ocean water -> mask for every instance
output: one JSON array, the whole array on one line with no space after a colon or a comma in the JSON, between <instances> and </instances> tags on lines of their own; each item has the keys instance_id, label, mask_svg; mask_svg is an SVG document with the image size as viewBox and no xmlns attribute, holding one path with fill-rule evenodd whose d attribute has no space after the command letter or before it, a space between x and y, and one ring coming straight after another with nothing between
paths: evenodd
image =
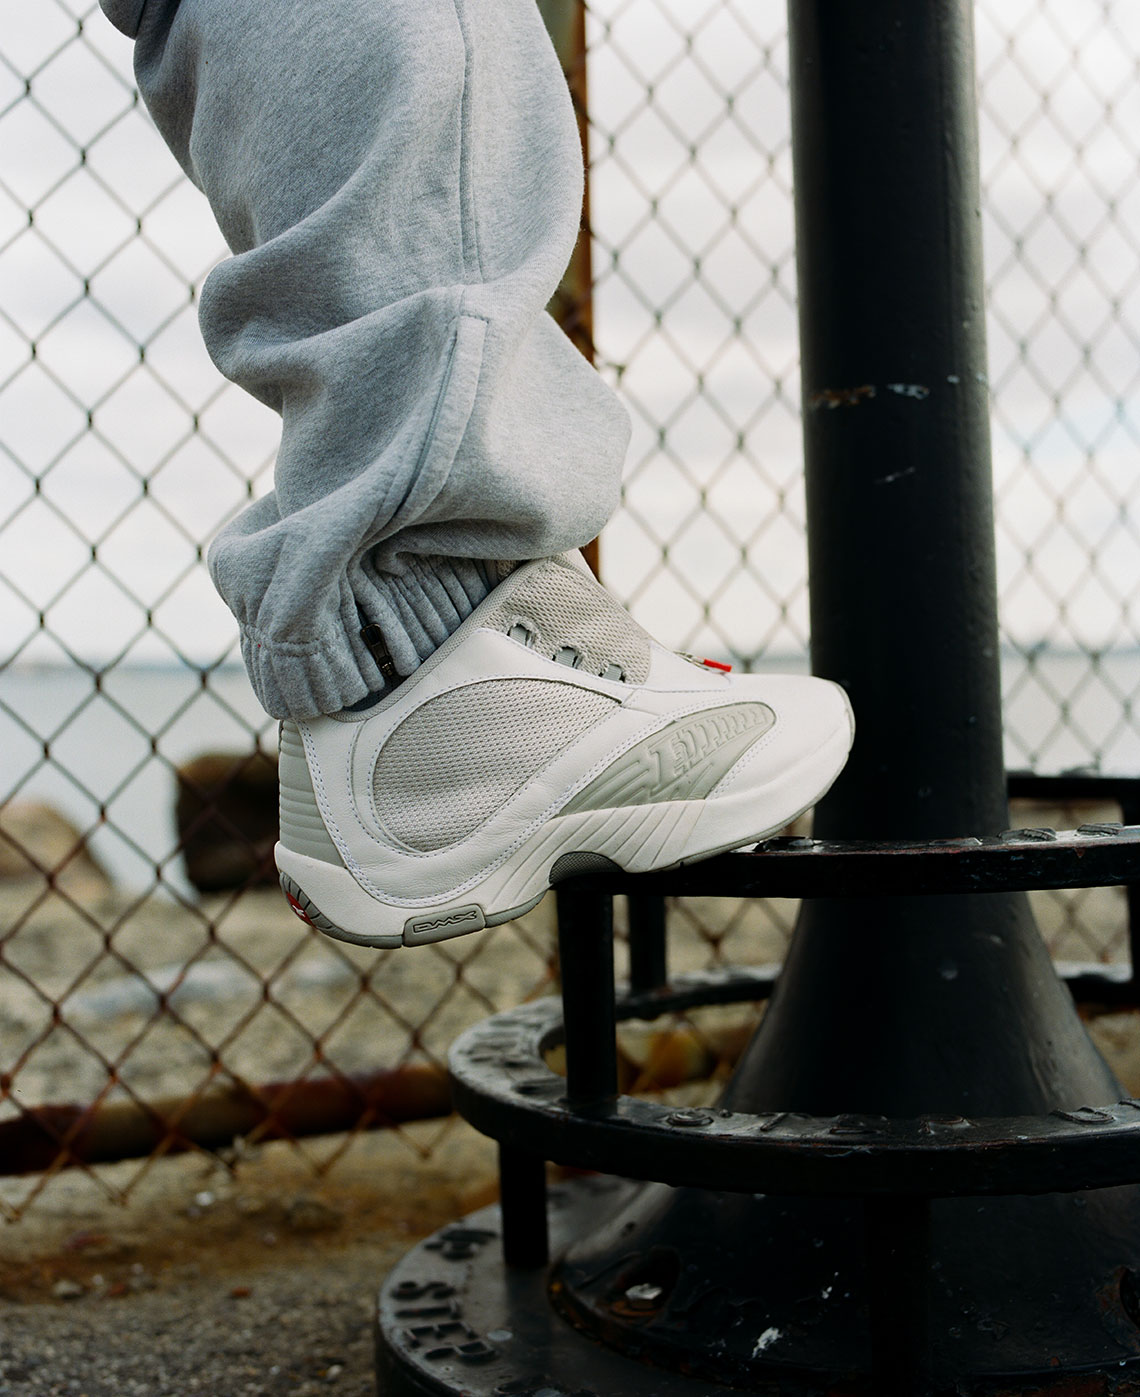
<instances>
[{"instance_id":1,"label":"ocean water","mask_svg":"<svg viewBox=\"0 0 1140 1397\"><path fill-rule=\"evenodd\" d=\"M50 802L90 835L90 848L115 880L128 887L146 888L160 869L164 882L183 890L187 887L175 845L175 766L207 750L248 752L256 741L273 751L277 726L259 708L242 670L232 665L203 673L192 668L119 666L105 673L98 683L81 667L12 666L0 673L0 801L34 799ZM1011 652L1003 657L1008 766L1051 772L1086 766L1112 773L1140 772L1140 651L1113 651L1091 662L1087 655L1043 650L1032 661ZM804 656L769 657L764 668L804 671Z\"/></svg>"}]
</instances>

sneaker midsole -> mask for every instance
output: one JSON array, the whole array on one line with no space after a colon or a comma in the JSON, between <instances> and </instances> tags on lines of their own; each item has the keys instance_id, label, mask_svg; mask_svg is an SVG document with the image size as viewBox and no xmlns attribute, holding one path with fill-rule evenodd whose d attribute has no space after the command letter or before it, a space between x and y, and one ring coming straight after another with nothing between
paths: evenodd
<instances>
[{"instance_id":1,"label":"sneaker midsole","mask_svg":"<svg viewBox=\"0 0 1140 1397\"><path fill-rule=\"evenodd\" d=\"M630 874L659 870L753 842L777 831L820 798L841 770L849 747L849 733L838 731L800 763L758 791L748 788L714 798L585 811L552 818L510 857L479 881L429 899L405 900L387 892L371 893L346 869L276 845L277 868L291 876L330 922L369 945L399 945L408 940L444 939L502 919L503 913L533 902L549 884L551 870L565 853L596 852ZM448 866L447 850L437 856L444 877Z\"/></svg>"}]
</instances>

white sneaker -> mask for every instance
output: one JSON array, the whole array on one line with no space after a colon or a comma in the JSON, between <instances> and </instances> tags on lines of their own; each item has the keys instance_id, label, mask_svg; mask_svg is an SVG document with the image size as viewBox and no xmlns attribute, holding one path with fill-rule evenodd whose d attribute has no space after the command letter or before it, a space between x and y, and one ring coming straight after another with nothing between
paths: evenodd
<instances>
[{"instance_id":1,"label":"white sneaker","mask_svg":"<svg viewBox=\"0 0 1140 1397\"><path fill-rule=\"evenodd\" d=\"M651 639L573 556L531 561L508 576L433 655L387 696L366 711L281 724L280 837L275 854L285 894L301 918L337 939L379 948L432 942L506 922L535 906L550 885L574 873L613 867L630 872L664 869L750 844L779 830L824 794L844 765L854 731L845 692L832 682L801 676L729 675L667 650Z\"/></svg>"}]
</instances>

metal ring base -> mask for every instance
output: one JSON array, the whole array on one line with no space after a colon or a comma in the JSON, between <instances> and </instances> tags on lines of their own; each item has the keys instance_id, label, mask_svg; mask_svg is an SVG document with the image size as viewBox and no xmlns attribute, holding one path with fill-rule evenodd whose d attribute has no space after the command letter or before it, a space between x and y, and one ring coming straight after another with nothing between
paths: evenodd
<instances>
[{"instance_id":1,"label":"metal ring base","mask_svg":"<svg viewBox=\"0 0 1140 1397\"><path fill-rule=\"evenodd\" d=\"M869 1376L813 1372L774 1363L755 1363L746 1383L730 1386L648 1361L645 1354L621 1354L574 1328L556 1306L561 1261L548 1268L506 1268L500 1254L500 1213L493 1205L441 1230L409 1252L390 1274L380 1292L376 1320L377 1369L382 1397L620 1397L643 1392L649 1397L738 1397L742 1391L770 1397L871 1397L875 1386ZM1140 1393L1140 1360L1131 1359L1106 1371L1068 1370L1000 1377L974 1377L949 1389L958 1397L1128 1397ZM560 1258L576 1239L593 1232L636 1191L637 1186L606 1178L571 1179L550 1190L549 1223L555 1257Z\"/></svg>"}]
</instances>

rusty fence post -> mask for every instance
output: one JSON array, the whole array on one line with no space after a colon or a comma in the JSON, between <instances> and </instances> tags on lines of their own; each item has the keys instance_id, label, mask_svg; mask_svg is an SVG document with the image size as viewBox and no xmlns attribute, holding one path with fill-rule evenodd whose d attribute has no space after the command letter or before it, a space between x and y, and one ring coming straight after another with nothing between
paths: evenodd
<instances>
[{"instance_id":1,"label":"rusty fence post","mask_svg":"<svg viewBox=\"0 0 1140 1397\"><path fill-rule=\"evenodd\" d=\"M595 357L592 288L593 284L590 214L587 86L586 0L538 0L538 6L562 65L576 113L586 172L579 237L561 283L549 305L550 312L582 354L593 364ZM582 549L584 557L597 576L600 568L599 541L594 539Z\"/></svg>"}]
</instances>

